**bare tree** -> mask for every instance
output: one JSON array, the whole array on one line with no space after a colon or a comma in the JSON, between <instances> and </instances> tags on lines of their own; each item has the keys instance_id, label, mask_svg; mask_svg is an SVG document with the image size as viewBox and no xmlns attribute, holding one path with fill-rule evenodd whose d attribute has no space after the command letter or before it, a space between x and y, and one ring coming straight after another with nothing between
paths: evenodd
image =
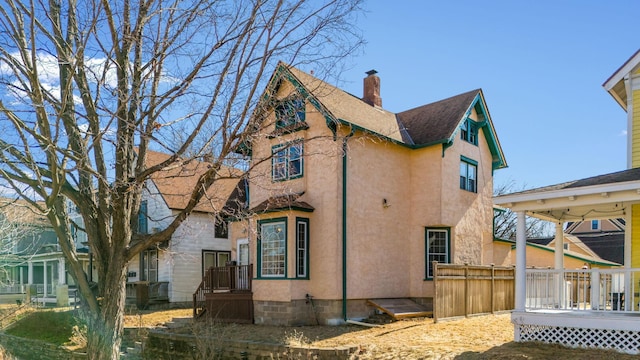
<instances>
[{"instance_id":1,"label":"bare tree","mask_svg":"<svg viewBox=\"0 0 640 360\"><path fill-rule=\"evenodd\" d=\"M292 65L312 64L317 76L336 74L343 59L357 49L362 41L353 25L360 10L360 0L219 0L137 0L39 1L1 0L0 5L0 176L1 182L44 214L52 225L86 305L84 314L88 329L88 351L90 359L118 359L121 340L127 263L144 249L167 240L206 194L206 190L220 177L218 170L232 158L235 150L260 130L250 115L278 59ZM213 165L198 178L186 206L164 230L148 235L136 233L143 185L153 173L169 167L180 166L208 152ZM67 202L72 203L81 214L89 245L95 257L101 301L93 293L73 246ZM171 154L166 160L150 167L145 166L146 151L151 149Z\"/></svg>"},{"instance_id":2,"label":"bare tree","mask_svg":"<svg viewBox=\"0 0 640 360\"><path fill-rule=\"evenodd\" d=\"M516 231L517 217L515 213L509 209L505 209L503 210L496 210L496 213L494 217L494 237L507 240L516 240ZM549 223L539 219L530 217L526 217L525 226L526 224L526 238L538 238L542 237L553 236L551 232ZM525 190L524 187L518 189L514 181L510 181L498 185L494 187L494 196L497 196Z\"/></svg>"}]
</instances>

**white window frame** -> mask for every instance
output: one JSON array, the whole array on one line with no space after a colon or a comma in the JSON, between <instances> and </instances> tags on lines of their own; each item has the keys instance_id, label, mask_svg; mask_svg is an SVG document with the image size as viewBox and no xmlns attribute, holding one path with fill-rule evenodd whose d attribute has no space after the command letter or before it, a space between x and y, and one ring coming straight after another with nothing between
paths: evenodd
<instances>
[{"instance_id":1,"label":"white window frame","mask_svg":"<svg viewBox=\"0 0 640 360\"><path fill-rule=\"evenodd\" d=\"M478 173L478 169L477 162L463 157L460 163L460 189L475 193L477 193L478 181L477 182ZM470 170L473 169L472 173Z\"/></svg>"},{"instance_id":2,"label":"white window frame","mask_svg":"<svg viewBox=\"0 0 640 360\"><path fill-rule=\"evenodd\" d=\"M285 219L281 220L264 222L260 222L260 248L259 252L260 260L260 277L267 278L286 278L287 240L287 223Z\"/></svg>"},{"instance_id":3,"label":"white window frame","mask_svg":"<svg viewBox=\"0 0 640 360\"><path fill-rule=\"evenodd\" d=\"M433 269L432 265L433 261L438 261L438 263L450 263L450 229L446 228L426 228L425 233L425 257L426 261L425 272L427 279L433 279ZM440 251L432 251L432 240L440 240L443 238L432 238L431 235L438 236L444 235L444 249L442 249L442 245L438 244L438 245Z\"/></svg>"},{"instance_id":4,"label":"white window frame","mask_svg":"<svg viewBox=\"0 0 640 360\"><path fill-rule=\"evenodd\" d=\"M309 276L309 220L305 218L297 218L296 221L296 278L308 278Z\"/></svg>"},{"instance_id":5,"label":"white window frame","mask_svg":"<svg viewBox=\"0 0 640 360\"><path fill-rule=\"evenodd\" d=\"M274 146L272 149L272 179L275 181L284 181L299 178L303 176L303 153L304 149L302 141L296 141L296 142Z\"/></svg>"}]
</instances>

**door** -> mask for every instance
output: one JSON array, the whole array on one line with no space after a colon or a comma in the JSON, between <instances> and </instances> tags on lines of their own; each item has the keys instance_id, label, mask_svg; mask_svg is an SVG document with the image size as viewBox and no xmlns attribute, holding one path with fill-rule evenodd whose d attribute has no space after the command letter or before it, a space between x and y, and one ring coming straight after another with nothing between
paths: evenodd
<instances>
[{"instance_id":1,"label":"door","mask_svg":"<svg viewBox=\"0 0 640 360\"><path fill-rule=\"evenodd\" d=\"M246 239L238 239L237 242L237 264L240 265L249 265L249 244L248 239L244 238Z\"/></svg>"},{"instance_id":2,"label":"door","mask_svg":"<svg viewBox=\"0 0 640 360\"><path fill-rule=\"evenodd\" d=\"M248 239L237 239L237 264L239 265L238 269L237 278L237 284L239 289L249 289L249 275L248 266L250 262L249 251L249 244Z\"/></svg>"}]
</instances>

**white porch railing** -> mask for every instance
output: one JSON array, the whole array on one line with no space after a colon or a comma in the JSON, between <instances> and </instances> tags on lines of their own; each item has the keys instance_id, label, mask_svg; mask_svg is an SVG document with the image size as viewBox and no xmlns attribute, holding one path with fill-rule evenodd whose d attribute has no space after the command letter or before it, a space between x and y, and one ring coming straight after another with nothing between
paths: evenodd
<instances>
[{"instance_id":1,"label":"white porch railing","mask_svg":"<svg viewBox=\"0 0 640 360\"><path fill-rule=\"evenodd\" d=\"M597 311L601 312L618 311L640 313L639 295L640 285L640 269L586 269L582 270L526 269L526 302L525 306L527 310L536 310L551 309L581 311Z\"/></svg>"},{"instance_id":2,"label":"white porch railing","mask_svg":"<svg viewBox=\"0 0 640 360\"><path fill-rule=\"evenodd\" d=\"M1 285L0 288L0 294L21 294L25 293L25 290L23 285L17 284L13 284L15 285Z\"/></svg>"}]
</instances>

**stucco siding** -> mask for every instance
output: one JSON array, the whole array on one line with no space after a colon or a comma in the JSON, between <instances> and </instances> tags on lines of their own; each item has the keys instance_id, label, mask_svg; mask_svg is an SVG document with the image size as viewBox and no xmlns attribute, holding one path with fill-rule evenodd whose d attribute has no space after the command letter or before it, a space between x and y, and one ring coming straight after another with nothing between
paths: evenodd
<instances>
[{"instance_id":1,"label":"stucco siding","mask_svg":"<svg viewBox=\"0 0 640 360\"><path fill-rule=\"evenodd\" d=\"M347 201L346 216L346 295L349 300L400 297L427 298L433 295L433 282L426 279L425 228L444 227L450 229L451 261L458 263L487 264L494 261L493 238L493 196L492 155L482 131L478 134L478 146L459 139L459 133L454 134L454 143L444 151L441 144L415 149L401 145L359 129L352 129L345 125L338 125L336 135L331 132L323 115L311 104L307 102L305 118L308 128L283 134L276 132L274 114L270 114L264 123L266 136L253 141L249 207L254 208L272 196L297 194L297 199L313 206L314 212L304 213L295 210L254 214L249 232L252 263L256 266L254 284L254 300L284 302L304 299L307 293L315 299L341 301L343 294L343 267L342 204L344 195ZM287 239L286 276L282 279L266 279L260 275L257 231L260 220L287 218ZM272 147L294 141L304 141L303 177L282 181L272 181ZM297 216L309 218L309 279L295 279L295 220ZM477 162L477 193L460 189L460 167L461 155ZM276 99L286 98L295 89L285 80L277 90ZM347 137L346 158L346 193L343 193L342 142ZM237 237L242 225L232 225L232 247ZM508 257L509 249L500 253L501 262ZM472 109L471 119L480 120Z\"/></svg>"},{"instance_id":2,"label":"stucco siding","mask_svg":"<svg viewBox=\"0 0 640 360\"><path fill-rule=\"evenodd\" d=\"M347 253L348 298L395 297L409 296L409 278L420 274L411 274L407 267L411 260L410 247L412 240L409 235L412 224L408 212L411 208L411 172L409 150L397 145L364 136L351 139L348 151L349 159L347 169L348 184L347 189L348 216Z\"/></svg>"}]
</instances>

